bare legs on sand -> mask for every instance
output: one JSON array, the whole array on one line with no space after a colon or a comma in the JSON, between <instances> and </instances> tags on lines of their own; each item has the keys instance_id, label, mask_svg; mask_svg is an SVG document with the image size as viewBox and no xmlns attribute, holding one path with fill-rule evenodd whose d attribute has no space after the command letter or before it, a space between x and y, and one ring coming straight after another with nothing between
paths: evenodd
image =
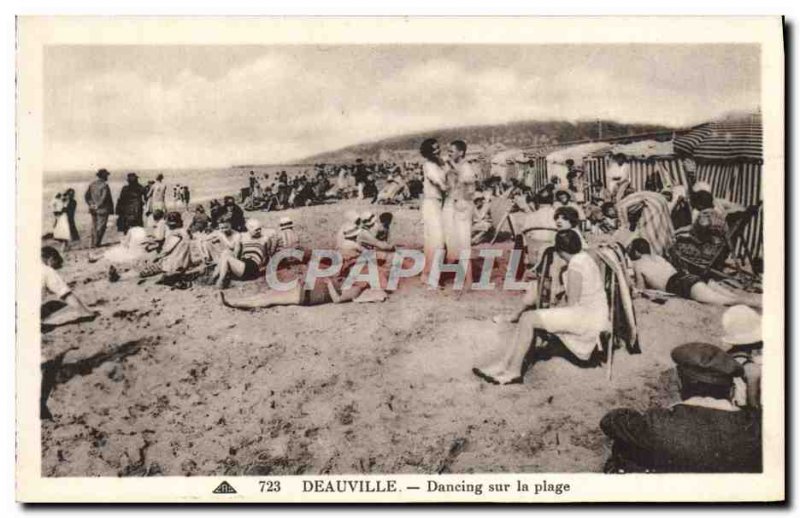
<instances>
[{"instance_id":1,"label":"bare legs on sand","mask_svg":"<svg viewBox=\"0 0 800 518\"><path fill-rule=\"evenodd\" d=\"M302 300L302 287L298 286L293 289L285 291L273 290L269 290L265 292L233 299L226 298L224 293L220 293L221 300L224 306L239 309L246 309L267 308L275 306L294 305L300 305Z\"/></svg>"},{"instance_id":2,"label":"bare legs on sand","mask_svg":"<svg viewBox=\"0 0 800 518\"><path fill-rule=\"evenodd\" d=\"M522 382L522 368L526 357L533 341L536 329L542 328L543 324L537 311L527 311L520 316L512 343L500 359L484 367L472 369L475 374L493 383L506 384Z\"/></svg>"},{"instance_id":3,"label":"bare legs on sand","mask_svg":"<svg viewBox=\"0 0 800 518\"><path fill-rule=\"evenodd\" d=\"M723 287L723 286L712 281L708 283L698 282L691 289L691 298L696 301L708 304L730 306L742 304L757 308L762 308L761 295L742 293L736 293Z\"/></svg>"},{"instance_id":4,"label":"bare legs on sand","mask_svg":"<svg viewBox=\"0 0 800 518\"><path fill-rule=\"evenodd\" d=\"M267 308L277 306L303 305L303 287L299 284L294 288L286 291L276 290L268 290L262 293L241 297L234 299L226 298L223 292L220 294L222 303L227 307L238 309L246 309ZM342 303L352 301L370 286L366 283L358 283L339 294L331 281L325 281L332 303Z\"/></svg>"},{"instance_id":5,"label":"bare legs on sand","mask_svg":"<svg viewBox=\"0 0 800 518\"><path fill-rule=\"evenodd\" d=\"M225 251L221 255L218 261L216 269L214 273L215 278L217 278L216 287L220 289L224 288L230 274L237 278L241 278L244 274L245 270L245 263L237 258L229 251Z\"/></svg>"}]
</instances>

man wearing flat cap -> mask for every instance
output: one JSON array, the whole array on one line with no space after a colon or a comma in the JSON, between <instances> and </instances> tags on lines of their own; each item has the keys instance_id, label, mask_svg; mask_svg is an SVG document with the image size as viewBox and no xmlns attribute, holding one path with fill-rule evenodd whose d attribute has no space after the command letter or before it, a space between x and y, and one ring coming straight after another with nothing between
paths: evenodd
<instances>
[{"instance_id":1,"label":"man wearing flat cap","mask_svg":"<svg viewBox=\"0 0 800 518\"><path fill-rule=\"evenodd\" d=\"M109 215L114 212L114 207L111 192L107 182L110 173L105 169L101 169L96 172L97 179L89 185L85 194L84 199L89 207L89 211L92 219L92 247L98 247L101 245Z\"/></svg>"},{"instance_id":2,"label":"man wearing flat cap","mask_svg":"<svg viewBox=\"0 0 800 518\"><path fill-rule=\"evenodd\" d=\"M675 348L671 355L677 366L682 402L669 408L649 410L643 413L630 409L616 409L605 415L600 424L602 430L613 442L612 454L605 466L606 473L643 472L679 472L690 473L713 472L737 473L762 471L760 416L758 412L736 408L731 401L733 378L742 375L742 366L717 346L701 343L688 343Z\"/></svg>"},{"instance_id":3,"label":"man wearing flat cap","mask_svg":"<svg viewBox=\"0 0 800 518\"><path fill-rule=\"evenodd\" d=\"M146 190L138 181L138 175L132 172L127 174L127 185L122 187L117 203L117 216L118 214L117 226L118 230L124 234L132 227L143 227L144 206L146 195Z\"/></svg>"}]
</instances>

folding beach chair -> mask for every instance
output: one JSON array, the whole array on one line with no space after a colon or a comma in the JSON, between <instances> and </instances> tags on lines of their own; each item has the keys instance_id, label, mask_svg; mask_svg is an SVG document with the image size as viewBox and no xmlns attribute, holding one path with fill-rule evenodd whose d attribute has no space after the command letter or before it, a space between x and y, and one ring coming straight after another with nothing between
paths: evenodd
<instances>
[{"instance_id":1,"label":"folding beach chair","mask_svg":"<svg viewBox=\"0 0 800 518\"><path fill-rule=\"evenodd\" d=\"M596 263L604 280L604 286L610 311L611 329L599 334L598 341L601 351L601 360L606 366L607 378L610 382L613 376L613 358L615 349L624 346L630 354L641 354L635 314L631 295L632 269L621 245L615 243L602 245L587 251ZM559 274L552 269L555 249L551 246L543 254L535 269L539 275L539 280L536 306L541 309L549 307L555 303L551 287L553 276ZM534 339L535 347L540 339L548 341L558 339L557 335L539 331Z\"/></svg>"},{"instance_id":2,"label":"folding beach chair","mask_svg":"<svg viewBox=\"0 0 800 518\"><path fill-rule=\"evenodd\" d=\"M493 198L490 204L489 213L495 228L494 235L491 241L491 245L495 243L503 226L507 223L512 236L516 236L514 226L510 216L512 209L514 205L514 201L508 197L508 193L502 196Z\"/></svg>"},{"instance_id":3,"label":"folding beach chair","mask_svg":"<svg viewBox=\"0 0 800 518\"><path fill-rule=\"evenodd\" d=\"M691 245L686 245L686 241L696 241L687 230L676 236L676 243L669 251L669 256L672 262L679 268L699 276L703 279L711 279L727 281L735 281L734 277L722 271L726 260L740 245L750 265L752 273L745 271L737 266L739 276L747 279L746 284L757 284L760 280L755 263L755 252L751 250L744 233L749 224L757 217L761 210L761 203L749 207L743 212L733 214L729 216L729 228L724 240L717 244L713 254L690 253L693 249Z\"/></svg>"},{"instance_id":4,"label":"folding beach chair","mask_svg":"<svg viewBox=\"0 0 800 518\"><path fill-rule=\"evenodd\" d=\"M597 248L588 252L594 258L604 277L604 285L609 306L611 330L601 333L600 341L607 369L607 379L612 380L614 350L624 345L629 354L641 354L641 349L639 343L638 331L631 293L631 286L633 282L633 270L622 246L618 243L601 245Z\"/></svg>"}]
</instances>

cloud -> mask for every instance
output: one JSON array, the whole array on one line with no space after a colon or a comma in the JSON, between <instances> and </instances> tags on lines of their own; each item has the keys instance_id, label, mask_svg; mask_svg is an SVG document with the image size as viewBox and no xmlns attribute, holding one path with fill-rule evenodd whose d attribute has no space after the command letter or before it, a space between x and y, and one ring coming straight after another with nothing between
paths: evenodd
<instances>
[{"instance_id":1,"label":"cloud","mask_svg":"<svg viewBox=\"0 0 800 518\"><path fill-rule=\"evenodd\" d=\"M207 73L199 50L159 54L150 49L115 60L107 48L99 65L93 65L91 51L79 60L73 54L69 67L53 64L45 88L45 167L50 170L99 167L188 167L223 166L239 163L279 163L347 145L425 129L532 119L579 119L608 118L626 122L649 122L680 126L716 117L727 111L753 109L758 106L758 59L740 49L643 49L638 48L587 50L539 48L505 49L472 47L424 49L416 48L264 48L239 60L226 48L226 60L218 59L213 48L205 48L215 73Z\"/></svg>"}]
</instances>

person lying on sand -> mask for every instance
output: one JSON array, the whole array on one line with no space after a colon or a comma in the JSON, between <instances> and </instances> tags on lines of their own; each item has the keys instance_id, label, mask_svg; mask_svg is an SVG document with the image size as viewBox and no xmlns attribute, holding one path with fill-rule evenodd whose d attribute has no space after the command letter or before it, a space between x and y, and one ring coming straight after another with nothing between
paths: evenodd
<instances>
[{"instance_id":1,"label":"person lying on sand","mask_svg":"<svg viewBox=\"0 0 800 518\"><path fill-rule=\"evenodd\" d=\"M160 276L158 283L168 283L182 276L191 267L190 238L188 233L183 227L183 221L179 212L169 212L166 221L167 230L163 248L152 260L145 262L137 268L121 273L112 265L109 270L109 282L115 282L136 279L141 279Z\"/></svg>"},{"instance_id":2,"label":"person lying on sand","mask_svg":"<svg viewBox=\"0 0 800 518\"><path fill-rule=\"evenodd\" d=\"M684 272L680 272L670 263L662 257L651 253L650 243L642 238L636 238L630 243L628 253L632 261L636 277L636 285L638 289L652 288L670 293L686 299L694 300L702 303L729 306L740 304L761 308L761 296L745 294L738 295L714 282L704 283L699 276Z\"/></svg>"},{"instance_id":3,"label":"person lying on sand","mask_svg":"<svg viewBox=\"0 0 800 518\"><path fill-rule=\"evenodd\" d=\"M568 306L527 311L520 317L512 344L498 360L484 367L473 369L473 373L485 380L495 384L521 383L525 359L538 330L555 334L569 351L582 361L589 360L598 345L600 333L608 329L609 309L602 276L596 262L582 247L581 241L576 232L570 230L561 230L556 234L555 251L568 265L566 276Z\"/></svg>"},{"instance_id":4,"label":"person lying on sand","mask_svg":"<svg viewBox=\"0 0 800 518\"><path fill-rule=\"evenodd\" d=\"M356 282L349 289L343 290L341 277L334 279L320 279L311 290L304 289L303 283L299 281L293 289L285 291L277 290L268 290L262 293L233 299L227 298L221 293L221 301L224 306L237 309L245 309L266 308L277 306L297 305L302 306L313 306L333 303L337 304L356 300L365 292L380 292L380 290L370 290L367 282ZM384 294L380 300L386 299ZM378 301L372 297L370 301Z\"/></svg>"},{"instance_id":5,"label":"person lying on sand","mask_svg":"<svg viewBox=\"0 0 800 518\"><path fill-rule=\"evenodd\" d=\"M41 307L41 325L43 329L56 327L68 324L90 321L97 317L99 313L91 310L75 295L67 284L56 271L62 267L63 259L60 253L54 248L50 246L41 247L42 275L42 285L46 292L53 294L59 299L46 302Z\"/></svg>"},{"instance_id":6,"label":"person lying on sand","mask_svg":"<svg viewBox=\"0 0 800 518\"><path fill-rule=\"evenodd\" d=\"M242 234L239 244L233 252L225 251L220 255L214 275L217 280L216 287L223 290L231 277L242 280L254 280L261 276L269 258L277 249L276 244L277 240L275 232L271 230L265 235L260 221L252 217L245 222L247 232Z\"/></svg>"}]
</instances>

